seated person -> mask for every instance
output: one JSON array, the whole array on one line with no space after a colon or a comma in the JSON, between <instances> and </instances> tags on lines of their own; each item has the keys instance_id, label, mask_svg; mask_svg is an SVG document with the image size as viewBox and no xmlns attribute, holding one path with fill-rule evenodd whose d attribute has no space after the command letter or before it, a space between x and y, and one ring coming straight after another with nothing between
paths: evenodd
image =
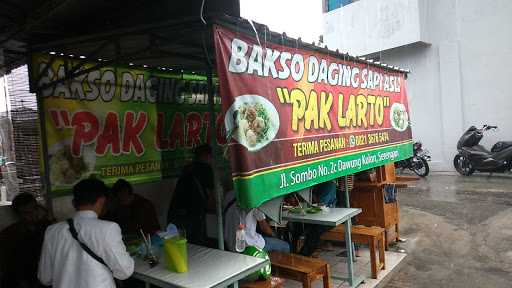
<instances>
[{"instance_id":1,"label":"seated person","mask_svg":"<svg viewBox=\"0 0 512 288\"><path fill-rule=\"evenodd\" d=\"M0 287L8 287L12 288L27 287L41 287L37 278L37 271L45 230L52 222L46 209L38 204L33 195L28 193L20 193L13 199L11 208L19 220L6 228L0 232Z\"/></svg>"},{"instance_id":2,"label":"seated person","mask_svg":"<svg viewBox=\"0 0 512 288\"><path fill-rule=\"evenodd\" d=\"M322 205L332 208L336 206L337 199L336 195L337 193L336 184L335 180L330 180L325 182L315 185L312 190L314 202L317 202Z\"/></svg>"},{"instance_id":3,"label":"seated person","mask_svg":"<svg viewBox=\"0 0 512 288\"><path fill-rule=\"evenodd\" d=\"M276 251L290 253L290 247L288 243L273 236L274 232L266 220L266 217L259 209L255 208L247 210L239 208L236 202L235 196L235 192L232 186L232 182L231 177L226 176L223 182L223 187L227 192L224 199L223 212L225 220L224 227L224 231L227 249L231 251L235 251L236 235L237 230L240 224L245 224L245 237L247 246L254 246L267 252ZM257 232L257 228L259 228L263 235Z\"/></svg>"},{"instance_id":4,"label":"seated person","mask_svg":"<svg viewBox=\"0 0 512 288\"><path fill-rule=\"evenodd\" d=\"M318 254L321 241L320 236L325 232L332 228L327 226L309 224L299 225L296 223L291 228L294 238L297 238L301 233L304 237L304 245L300 247L299 254L306 256L314 256ZM337 193L335 180L331 180L315 185L312 189L313 197L313 201L331 208L335 207L337 200L336 195ZM287 203L294 202L295 206L299 205L297 200L295 200L298 196L290 196L286 198Z\"/></svg>"},{"instance_id":5,"label":"seated person","mask_svg":"<svg viewBox=\"0 0 512 288\"><path fill-rule=\"evenodd\" d=\"M113 195L117 198L118 204L115 210L111 215L112 219L109 219L119 224L124 235L140 235L140 228L146 233L153 234L161 229L154 206L149 200L133 192L133 187L129 182L123 179L119 179L113 186L112 189Z\"/></svg>"}]
</instances>

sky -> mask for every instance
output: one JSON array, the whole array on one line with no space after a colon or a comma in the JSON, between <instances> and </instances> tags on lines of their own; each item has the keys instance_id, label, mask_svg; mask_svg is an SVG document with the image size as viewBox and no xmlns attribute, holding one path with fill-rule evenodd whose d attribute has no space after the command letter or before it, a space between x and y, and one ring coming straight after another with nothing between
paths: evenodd
<instances>
[{"instance_id":1,"label":"sky","mask_svg":"<svg viewBox=\"0 0 512 288\"><path fill-rule=\"evenodd\" d=\"M304 42L310 43L314 41L318 43L319 37L322 33L322 0L240 0L241 17L249 19L259 23L267 25L271 30L280 33L285 32L289 36L295 38L301 37Z\"/></svg>"}]
</instances>

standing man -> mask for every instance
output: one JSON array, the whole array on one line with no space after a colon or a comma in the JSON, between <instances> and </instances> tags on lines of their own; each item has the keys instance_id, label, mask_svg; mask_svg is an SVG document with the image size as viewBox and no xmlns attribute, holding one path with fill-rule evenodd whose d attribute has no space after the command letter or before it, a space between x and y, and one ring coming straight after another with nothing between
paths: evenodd
<instances>
[{"instance_id":1,"label":"standing man","mask_svg":"<svg viewBox=\"0 0 512 288\"><path fill-rule=\"evenodd\" d=\"M77 212L73 218L53 225L47 228L45 235L39 267L38 277L42 284L58 288L116 288L114 278L122 280L126 279L133 273L134 262L128 253L122 240L121 229L116 223L107 221L99 220L98 216L102 214L106 200L105 196L108 189L102 181L97 179L85 179L76 184L73 188L73 204ZM84 246L89 247L89 252L87 252Z\"/></svg>"},{"instance_id":2,"label":"standing man","mask_svg":"<svg viewBox=\"0 0 512 288\"><path fill-rule=\"evenodd\" d=\"M213 170L211 166L212 154L212 149L208 144L204 144L195 148L194 153L194 161L185 167L182 174L178 180L175 188L173 198L170 205L168 213L168 223L172 223L186 231L187 241L193 244L202 245L206 245L207 240L206 229L206 216L208 208L212 205L213 201L212 192L214 187Z\"/></svg>"}]
</instances>

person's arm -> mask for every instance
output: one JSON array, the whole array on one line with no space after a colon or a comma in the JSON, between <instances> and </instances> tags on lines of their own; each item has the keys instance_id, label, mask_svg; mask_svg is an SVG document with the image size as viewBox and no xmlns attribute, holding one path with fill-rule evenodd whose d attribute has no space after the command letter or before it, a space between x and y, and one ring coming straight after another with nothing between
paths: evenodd
<instances>
[{"instance_id":1,"label":"person's arm","mask_svg":"<svg viewBox=\"0 0 512 288\"><path fill-rule=\"evenodd\" d=\"M261 231L267 236L273 236L273 231L271 227L266 220L265 218L264 220L258 221L258 225Z\"/></svg>"},{"instance_id":2,"label":"person's arm","mask_svg":"<svg viewBox=\"0 0 512 288\"><path fill-rule=\"evenodd\" d=\"M122 240L121 230L118 224L112 223L110 228L106 236L106 240L104 244L108 246L104 250L105 255L104 260L109 267L112 271L115 278L120 280L124 280L130 277L134 270L134 261L129 254Z\"/></svg>"},{"instance_id":3,"label":"person's arm","mask_svg":"<svg viewBox=\"0 0 512 288\"><path fill-rule=\"evenodd\" d=\"M41 283L46 286L51 286L53 281L52 276L53 278L53 267L51 253L51 239L48 239L48 230L45 234L38 268L38 278Z\"/></svg>"},{"instance_id":4,"label":"person's arm","mask_svg":"<svg viewBox=\"0 0 512 288\"><path fill-rule=\"evenodd\" d=\"M258 226L263 233L267 236L273 236L273 231L271 227L266 220L266 218L265 214L258 209L256 209L258 208L254 209L253 214L257 221L258 225Z\"/></svg>"}]
</instances>

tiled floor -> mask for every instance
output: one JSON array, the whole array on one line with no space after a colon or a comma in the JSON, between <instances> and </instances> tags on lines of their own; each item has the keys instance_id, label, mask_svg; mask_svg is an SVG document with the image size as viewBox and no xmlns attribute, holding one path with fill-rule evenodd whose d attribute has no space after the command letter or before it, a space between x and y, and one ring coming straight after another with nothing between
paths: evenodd
<instances>
[{"instance_id":1,"label":"tiled floor","mask_svg":"<svg viewBox=\"0 0 512 288\"><path fill-rule=\"evenodd\" d=\"M407 254L388 251L385 252L386 260L386 270L381 270L377 279L371 279L371 271L369 254L369 250L366 248L361 248L361 257L358 257L355 266L355 275L359 276L365 279L365 281L357 287L362 288L369 288L378 287L387 276L403 261ZM346 277L347 271L346 258L337 256L343 249L340 247L335 246L332 251L326 251L322 252L320 258L328 262L331 266L331 274L340 277ZM341 280L332 279L333 288L342 288L349 287L348 283ZM302 287L302 283L290 280L286 280L284 287L287 288L297 288ZM321 288L323 285L321 280L318 280L313 283L313 288Z\"/></svg>"}]
</instances>

